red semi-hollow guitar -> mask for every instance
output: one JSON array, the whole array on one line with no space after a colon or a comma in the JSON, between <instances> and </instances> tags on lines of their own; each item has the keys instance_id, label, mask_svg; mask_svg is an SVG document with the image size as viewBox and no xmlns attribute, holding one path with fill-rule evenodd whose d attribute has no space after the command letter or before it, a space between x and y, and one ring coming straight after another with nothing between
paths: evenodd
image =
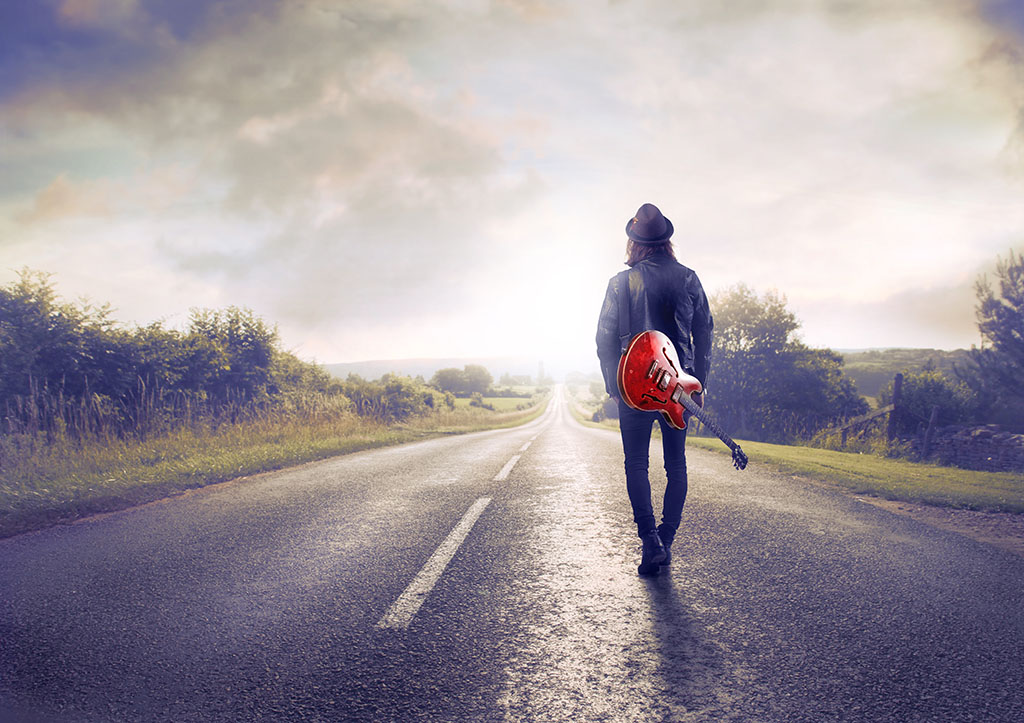
<instances>
[{"instance_id":1,"label":"red semi-hollow guitar","mask_svg":"<svg viewBox=\"0 0 1024 723\"><path fill-rule=\"evenodd\" d=\"M749 460L738 444L728 436L690 395L703 391L699 380L684 371L680 363L673 343L665 334L656 330L648 330L635 335L629 343L619 363L617 375L618 387L623 400L632 408L644 411L659 411L670 425L678 429L686 429L686 411L696 417L721 439L731 450L734 465L739 471L746 467Z\"/></svg>"}]
</instances>

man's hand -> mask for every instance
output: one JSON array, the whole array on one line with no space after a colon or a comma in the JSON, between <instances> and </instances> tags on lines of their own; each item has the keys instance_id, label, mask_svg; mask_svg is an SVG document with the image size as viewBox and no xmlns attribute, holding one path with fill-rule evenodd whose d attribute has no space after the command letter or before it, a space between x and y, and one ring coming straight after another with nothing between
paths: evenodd
<instances>
[{"instance_id":1,"label":"man's hand","mask_svg":"<svg viewBox=\"0 0 1024 723\"><path fill-rule=\"evenodd\" d=\"M695 392L691 393L691 398L696 402L699 407L703 408L704 404L704 395L703 391L699 392Z\"/></svg>"}]
</instances>

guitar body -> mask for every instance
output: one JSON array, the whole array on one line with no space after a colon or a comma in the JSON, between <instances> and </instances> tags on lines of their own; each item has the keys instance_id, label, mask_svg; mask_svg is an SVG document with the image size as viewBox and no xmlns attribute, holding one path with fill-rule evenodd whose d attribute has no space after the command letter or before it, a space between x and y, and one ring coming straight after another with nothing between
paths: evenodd
<instances>
[{"instance_id":1,"label":"guitar body","mask_svg":"<svg viewBox=\"0 0 1024 723\"><path fill-rule=\"evenodd\" d=\"M670 425L679 430L687 428L685 417L687 410L679 399L684 394L688 396L702 391L701 383L682 369L673 343L664 333L654 330L648 330L633 337L619 363L617 375L618 388L622 398L630 407L645 411L659 411Z\"/></svg>"},{"instance_id":2,"label":"guitar body","mask_svg":"<svg viewBox=\"0 0 1024 723\"><path fill-rule=\"evenodd\" d=\"M617 373L618 388L623 401L632 408L644 411L659 411L670 425L677 429L686 429L686 415L694 415L732 450L733 465L739 470L744 469L749 460L738 444L716 424L691 395L703 391L700 381L683 370L672 342L667 335L656 330L646 330L632 338L620 360Z\"/></svg>"}]
</instances>

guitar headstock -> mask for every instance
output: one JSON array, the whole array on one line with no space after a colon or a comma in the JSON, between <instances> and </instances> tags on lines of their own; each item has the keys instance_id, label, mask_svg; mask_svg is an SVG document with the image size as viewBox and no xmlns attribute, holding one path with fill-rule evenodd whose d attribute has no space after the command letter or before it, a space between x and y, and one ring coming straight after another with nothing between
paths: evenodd
<instances>
[{"instance_id":1,"label":"guitar headstock","mask_svg":"<svg viewBox=\"0 0 1024 723\"><path fill-rule=\"evenodd\" d=\"M744 470L748 463L748 459L746 455L738 445L732 450L733 464L737 470Z\"/></svg>"}]
</instances>

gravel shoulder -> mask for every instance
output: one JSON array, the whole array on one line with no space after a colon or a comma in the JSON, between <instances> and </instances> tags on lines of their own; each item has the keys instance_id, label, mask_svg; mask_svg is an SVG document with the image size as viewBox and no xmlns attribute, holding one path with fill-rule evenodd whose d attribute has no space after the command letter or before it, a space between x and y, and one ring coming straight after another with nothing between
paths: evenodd
<instances>
[{"instance_id":1,"label":"gravel shoulder","mask_svg":"<svg viewBox=\"0 0 1024 723\"><path fill-rule=\"evenodd\" d=\"M941 507L904 501L895 501L869 495L856 494L843 487L813 478L793 475L793 478L807 484L837 490L861 501L940 529L957 533L979 542L986 543L1024 558L1024 514L1005 512L991 512Z\"/></svg>"},{"instance_id":2,"label":"gravel shoulder","mask_svg":"<svg viewBox=\"0 0 1024 723\"><path fill-rule=\"evenodd\" d=\"M907 516L934 527L958 533L980 542L986 543L1024 557L1024 515L1004 512L987 512L937 507L906 502L897 502L874 497L858 496L863 501L901 515Z\"/></svg>"}]
</instances>

